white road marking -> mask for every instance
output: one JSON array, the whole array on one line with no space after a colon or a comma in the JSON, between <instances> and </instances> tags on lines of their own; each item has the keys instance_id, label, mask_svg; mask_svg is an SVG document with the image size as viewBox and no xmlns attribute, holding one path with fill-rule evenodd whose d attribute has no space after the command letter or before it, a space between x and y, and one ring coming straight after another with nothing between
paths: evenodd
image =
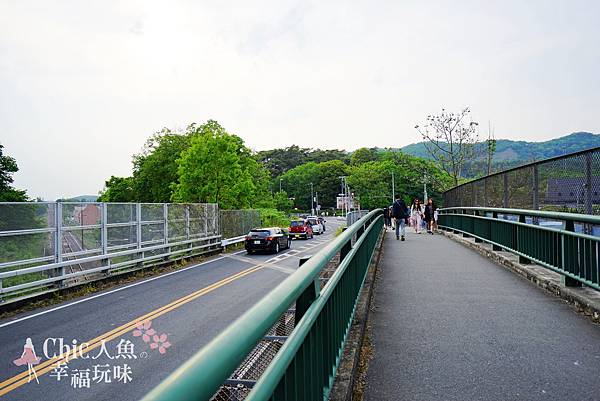
<instances>
[{"instance_id":1,"label":"white road marking","mask_svg":"<svg viewBox=\"0 0 600 401\"><path fill-rule=\"evenodd\" d=\"M43 315L72 306L121 291L130 288L156 280L191 269L198 267L227 258L229 256L238 255L247 251L243 250L231 254L225 255L191 266L144 280L98 294L79 300L43 311L30 315L0 324L0 328L5 327ZM295 256L289 253L293 252L300 253L302 249L306 250L316 246L316 244L309 247L307 247L310 243L297 249L289 250L284 255L290 255L286 257ZM320 240L325 243L329 238ZM269 263L269 259L268 261L265 263Z\"/></svg>"},{"instance_id":2,"label":"white road marking","mask_svg":"<svg viewBox=\"0 0 600 401\"><path fill-rule=\"evenodd\" d=\"M6 327L14 324L56 311L104 296L111 294L159 279L179 273L217 261L227 258L227 254L211 260L168 273L122 287L105 292L63 305L27 316L4 323L0 324L0 328ZM246 251L238 251L230 255L237 255Z\"/></svg>"}]
</instances>

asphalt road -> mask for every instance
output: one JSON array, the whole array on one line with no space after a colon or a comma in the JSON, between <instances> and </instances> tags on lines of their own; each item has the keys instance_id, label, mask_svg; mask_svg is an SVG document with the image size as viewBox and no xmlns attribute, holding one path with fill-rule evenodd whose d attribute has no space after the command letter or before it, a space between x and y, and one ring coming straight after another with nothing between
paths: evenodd
<instances>
[{"instance_id":1,"label":"asphalt road","mask_svg":"<svg viewBox=\"0 0 600 401\"><path fill-rule=\"evenodd\" d=\"M573 310L558 298L544 292L518 276L496 265L482 256L442 236L408 234L406 242L396 241L388 231L380 266L380 277L376 287L373 319L374 355L367 373L366 401L392 400L396 401L475 400L567 400L571 401L600 400L600 328Z\"/></svg>"},{"instance_id":2,"label":"asphalt road","mask_svg":"<svg viewBox=\"0 0 600 401\"><path fill-rule=\"evenodd\" d=\"M336 228L342 224L341 220L328 218L327 231L311 240L294 240L291 248L276 255L248 255L244 252L222 255L201 264L44 309L30 312L0 322L0 344L2 357L0 361L0 400L50 401L55 400L137 400L159 383L229 324L265 295L286 277L297 269L299 257L314 254L332 239ZM26 338L31 338L37 355L43 359L35 367L39 381L39 385L33 376L30 383L27 366L17 366L12 362L22 356ZM86 343L80 356L57 369L56 364L48 359L61 353L60 339L66 347ZM135 336L136 321L151 321L150 327L142 328L143 333L150 334L145 342L143 336Z\"/></svg>"}]
</instances>

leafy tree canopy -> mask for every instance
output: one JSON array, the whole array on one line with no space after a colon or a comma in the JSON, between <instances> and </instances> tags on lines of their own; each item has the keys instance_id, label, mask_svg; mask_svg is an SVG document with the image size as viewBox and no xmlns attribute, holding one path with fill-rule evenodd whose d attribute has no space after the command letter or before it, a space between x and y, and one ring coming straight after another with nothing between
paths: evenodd
<instances>
[{"instance_id":1,"label":"leafy tree canopy","mask_svg":"<svg viewBox=\"0 0 600 401\"><path fill-rule=\"evenodd\" d=\"M353 166L357 166L364 163L375 161L379 160L379 153L377 149L373 148L367 148L363 147L358 149L351 154L350 164Z\"/></svg>"},{"instance_id":2,"label":"leafy tree canopy","mask_svg":"<svg viewBox=\"0 0 600 401\"><path fill-rule=\"evenodd\" d=\"M180 157L182 152L190 146L190 138L197 133L197 128L191 124L184 134L175 133L166 128L150 137L146 143L143 152L134 156L133 162L134 166L132 186L134 193L134 199L140 202L168 202L172 199L173 189L172 184L178 180L178 168L177 161Z\"/></svg>"},{"instance_id":3,"label":"leafy tree canopy","mask_svg":"<svg viewBox=\"0 0 600 401\"><path fill-rule=\"evenodd\" d=\"M136 202L136 193L134 187L134 177L120 177L112 176L109 180L105 182L105 189L103 190L98 198L98 202Z\"/></svg>"},{"instance_id":4,"label":"leafy tree canopy","mask_svg":"<svg viewBox=\"0 0 600 401\"><path fill-rule=\"evenodd\" d=\"M272 177L278 177L290 170L303 164L311 162L319 163L334 160L340 160L346 163L350 162L347 151L337 149L329 150L302 148L296 145L289 146L291 147L261 151L256 154L256 159L264 165L270 173Z\"/></svg>"},{"instance_id":5,"label":"leafy tree canopy","mask_svg":"<svg viewBox=\"0 0 600 401\"><path fill-rule=\"evenodd\" d=\"M262 169L240 137L229 134L215 122L210 124L201 126L199 130L201 134L192 136L190 140L190 146L181 153L181 157L177 161L179 178L177 183L173 185L174 192L171 200L182 202L211 202L218 203L222 208L229 209L251 207L259 203L261 197L266 197L265 190L268 185L268 176Z\"/></svg>"},{"instance_id":6,"label":"leafy tree canopy","mask_svg":"<svg viewBox=\"0 0 600 401\"><path fill-rule=\"evenodd\" d=\"M3 153L3 145L0 143L0 201L5 202L21 202L29 200L25 191L16 189L11 185L13 182L13 174L19 170L15 159Z\"/></svg>"}]
</instances>

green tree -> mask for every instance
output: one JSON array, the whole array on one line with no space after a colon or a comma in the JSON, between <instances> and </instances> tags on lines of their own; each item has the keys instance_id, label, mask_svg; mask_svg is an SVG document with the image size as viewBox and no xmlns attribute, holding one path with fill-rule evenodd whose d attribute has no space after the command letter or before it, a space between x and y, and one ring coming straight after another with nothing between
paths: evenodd
<instances>
[{"instance_id":1,"label":"green tree","mask_svg":"<svg viewBox=\"0 0 600 401\"><path fill-rule=\"evenodd\" d=\"M292 210L293 206L293 201L289 199L287 192L283 191L274 194L274 207L278 210L283 212L288 213Z\"/></svg>"},{"instance_id":2,"label":"green tree","mask_svg":"<svg viewBox=\"0 0 600 401\"><path fill-rule=\"evenodd\" d=\"M318 191L319 199L319 203L324 207L336 207L336 199L341 188L341 182L340 177L348 175L350 171L349 167L341 160L333 160L317 164L317 181L316 190Z\"/></svg>"},{"instance_id":3,"label":"green tree","mask_svg":"<svg viewBox=\"0 0 600 401\"><path fill-rule=\"evenodd\" d=\"M185 134L174 133L166 128L150 137L145 144L143 152L134 156L134 162L132 189L134 194L133 199L142 202L169 202L173 194L173 185L178 179L178 168L177 161L180 157L182 152L190 146L190 138L197 133L197 127L191 124Z\"/></svg>"},{"instance_id":4,"label":"green tree","mask_svg":"<svg viewBox=\"0 0 600 401\"><path fill-rule=\"evenodd\" d=\"M366 148L362 147L364 148L360 148L353 152L350 158L350 164L353 166L357 166L364 163L375 161L379 160L379 155L377 149L373 148Z\"/></svg>"},{"instance_id":5,"label":"green tree","mask_svg":"<svg viewBox=\"0 0 600 401\"><path fill-rule=\"evenodd\" d=\"M303 210L308 210L311 208L310 203L311 191L310 184L312 181L314 187L318 186L317 180L319 176L317 163L311 162L298 166L288 171L280 177L283 179L283 185L290 196L295 198L294 205Z\"/></svg>"},{"instance_id":6,"label":"green tree","mask_svg":"<svg viewBox=\"0 0 600 401\"><path fill-rule=\"evenodd\" d=\"M307 162L308 156L310 149L306 148L301 148L296 145L289 146L291 147L261 151L256 154L256 159L267 168L272 177L277 177L294 168Z\"/></svg>"},{"instance_id":7,"label":"green tree","mask_svg":"<svg viewBox=\"0 0 600 401\"><path fill-rule=\"evenodd\" d=\"M183 151L177 162L178 166L178 182L173 187L174 191L172 199L176 201L189 202L212 202L217 203L224 209L251 207L269 195L265 191L265 180L268 176L245 146L242 139L237 136L226 133L224 129L212 121L211 124L202 126L201 134L190 137L190 147Z\"/></svg>"},{"instance_id":8,"label":"green tree","mask_svg":"<svg viewBox=\"0 0 600 401\"><path fill-rule=\"evenodd\" d=\"M307 162L313 162L320 163L335 160L339 160L347 164L350 162L350 157L348 153L344 150L332 149L334 150L326 150L316 149L307 154Z\"/></svg>"},{"instance_id":9,"label":"green tree","mask_svg":"<svg viewBox=\"0 0 600 401\"><path fill-rule=\"evenodd\" d=\"M3 145L0 143L0 201L5 202L23 202L28 200L28 198L25 191L16 189L10 185L14 182L13 175L19 170L15 159L3 153Z\"/></svg>"},{"instance_id":10,"label":"green tree","mask_svg":"<svg viewBox=\"0 0 600 401\"><path fill-rule=\"evenodd\" d=\"M98 198L98 202L136 202L137 198L134 188L134 177L121 177L111 176L109 180L105 182L105 186L103 190Z\"/></svg>"},{"instance_id":11,"label":"green tree","mask_svg":"<svg viewBox=\"0 0 600 401\"><path fill-rule=\"evenodd\" d=\"M452 186L452 179L449 175L433 162L404 154L398 151L386 151L381 154L381 161L375 162L369 162L353 167L348 179L351 190L355 193L363 208L371 209L391 204L392 198L392 172L395 179L395 193L404 197L407 202L415 198L423 198L423 183L427 183L428 195L434 198L437 204L441 204L443 191Z\"/></svg>"}]
</instances>

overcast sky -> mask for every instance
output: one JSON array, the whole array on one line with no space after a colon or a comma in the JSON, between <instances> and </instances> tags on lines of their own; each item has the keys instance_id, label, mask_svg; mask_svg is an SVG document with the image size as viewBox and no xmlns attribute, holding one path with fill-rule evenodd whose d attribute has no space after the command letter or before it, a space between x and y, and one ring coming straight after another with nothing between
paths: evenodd
<instances>
[{"instance_id":1,"label":"overcast sky","mask_svg":"<svg viewBox=\"0 0 600 401\"><path fill-rule=\"evenodd\" d=\"M21 171L16 176L15 185L45 199L84 194L97 194L109 176L131 174L131 155L139 151L147 137L163 127L180 128L214 118L257 150L296 144L307 147L356 149L363 146L400 147L420 140L413 127L443 107L455 111L470 105L473 117L487 130L488 120L494 125L497 138L541 141L576 131L600 132L600 0L399 1L223 1L48 1L0 0L0 140L7 153L17 159Z\"/></svg>"}]
</instances>

